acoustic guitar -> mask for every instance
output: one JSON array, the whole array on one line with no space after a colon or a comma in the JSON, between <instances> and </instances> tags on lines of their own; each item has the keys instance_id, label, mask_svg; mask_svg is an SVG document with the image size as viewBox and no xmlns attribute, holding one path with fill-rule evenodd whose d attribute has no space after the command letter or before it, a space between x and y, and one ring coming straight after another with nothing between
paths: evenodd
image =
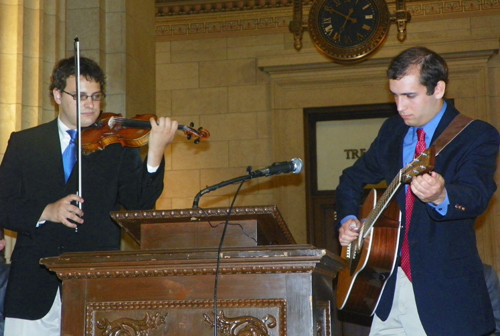
<instances>
[{"instance_id":1,"label":"acoustic guitar","mask_svg":"<svg viewBox=\"0 0 500 336\"><path fill-rule=\"evenodd\" d=\"M434 168L435 156L435 148L432 146L406 166L402 168L383 194L379 197L376 189L371 190L361 209L359 218L361 222L360 235L350 245L342 247L341 257L347 261L346 267L339 273L337 289L337 308L346 311L367 316L371 316L375 312L385 285L386 281L393 272L396 264L401 226L401 212L394 198L397 193L404 184L410 183L413 177L429 172Z\"/></svg>"}]
</instances>

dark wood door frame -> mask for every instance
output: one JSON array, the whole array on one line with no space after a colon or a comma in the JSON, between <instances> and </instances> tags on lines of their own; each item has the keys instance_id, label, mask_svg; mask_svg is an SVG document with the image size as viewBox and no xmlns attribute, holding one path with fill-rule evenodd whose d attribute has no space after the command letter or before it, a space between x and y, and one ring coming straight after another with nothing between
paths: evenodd
<instances>
[{"instance_id":1,"label":"dark wood door frame","mask_svg":"<svg viewBox=\"0 0 500 336\"><path fill-rule=\"evenodd\" d=\"M321 190L318 187L317 164L317 150L316 123L323 121L378 118L382 118L394 116L397 112L395 103L385 103L383 104L357 105L310 108L304 108L305 160L306 167L310 167L306 172L306 197L307 225L308 243L321 248L325 248L335 253L339 253L340 249L334 224L337 221L335 209L335 190Z\"/></svg>"},{"instance_id":2,"label":"dark wood door frame","mask_svg":"<svg viewBox=\"0 0 500 336\"><path fill-rule=\"evenodd\" d=\"M304 108L304 115L305 152L306 167L311 167L306 170L307 231L309 243L317 247L326 249L336 254L340 255L341 250L335 225L337 221L336 210L335 190L322 190L318 187L317 164L317 150L316 123L322 121L357 119L380 118L390 117L397 113L395 104L382 104L347 106L312 108ZM371 323L371 317L349 314L335 309L335 303L332 303L333 318L332 323L336 333L340 335L355 335L364 336L368 335ZM334 293L336 288L334 280Z\"/></svg>"}]
</instances>

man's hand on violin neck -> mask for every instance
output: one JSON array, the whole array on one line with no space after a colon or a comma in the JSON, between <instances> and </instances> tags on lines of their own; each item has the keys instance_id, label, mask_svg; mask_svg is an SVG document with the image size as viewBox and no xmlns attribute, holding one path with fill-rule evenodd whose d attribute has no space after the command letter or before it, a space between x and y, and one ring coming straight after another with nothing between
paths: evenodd
<instances>
[{"instance_id":1,"label":"man's hand on violin neck","mask_svg":"<svg viewBox=\"0 0 500 336\"><path fill-rule=\"evenodd\" d=\"M154 118L150 118L151 126L151 130L149 138L148 160L147 164L153 167L157 167L160 165L164 155L165 149L173 140L175 136L178 129L178 122L167 117L158 117L156 121Z\"/></svg>"}]
</instances>

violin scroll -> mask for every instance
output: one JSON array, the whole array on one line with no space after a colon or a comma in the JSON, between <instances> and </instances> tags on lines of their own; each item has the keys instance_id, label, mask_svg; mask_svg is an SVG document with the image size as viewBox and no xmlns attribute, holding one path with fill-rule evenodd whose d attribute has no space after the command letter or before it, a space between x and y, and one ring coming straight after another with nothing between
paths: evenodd
<instances>
[{"instance_id":1,"label":"violin scroll","mask_svg":"<svg viewBox=\"0 0 500 336\"><path fill-rule=\"evenodd\" d=\"M189 126L181 125L178 126L178 130L184 131L184 133L186 136L187 140L191 140L192 136L196 137L195 138L193 143L198 144L201 140L205 140L209 138L210 134L210 132L204 128L200 127L196 130L195 128L194 130L194 124L192 121Z\"/></svg>"}]
</instances>

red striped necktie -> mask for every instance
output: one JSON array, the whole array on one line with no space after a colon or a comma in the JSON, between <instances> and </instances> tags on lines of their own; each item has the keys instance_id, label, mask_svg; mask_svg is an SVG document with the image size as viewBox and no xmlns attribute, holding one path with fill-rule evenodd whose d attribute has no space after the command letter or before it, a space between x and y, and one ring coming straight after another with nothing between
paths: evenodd
<instances>
[{"instance_id":1,"label":"red striped necktie","mask_svg":"<svg viewBox=\"0 0 500 336\"><path fill-rule=\"evenodd\" d=\"M410 258L409 244L408 240L408 236L415 197L411 190L411 186L408 186L406 194L406 214L405 218L406 222L406 225L403 243L401 253L401 266L410 281L412 281L411 273ZM421 129L417 129L417 133L418 141L415 150L415 157L417 157L426 150L425 136L425 132Z\"/></svg>"}]
</instances>

